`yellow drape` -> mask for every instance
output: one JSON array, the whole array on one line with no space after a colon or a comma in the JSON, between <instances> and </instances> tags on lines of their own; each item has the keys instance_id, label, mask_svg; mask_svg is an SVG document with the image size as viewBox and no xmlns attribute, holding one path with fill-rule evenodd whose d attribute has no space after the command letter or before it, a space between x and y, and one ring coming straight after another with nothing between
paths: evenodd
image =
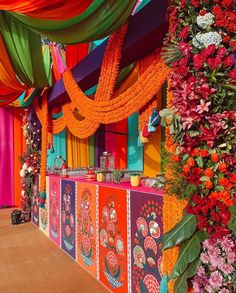
<instances>
[{"instance_id":1,"label":"yellow drape","mask_svg":"<svg viewBox=\"0 0 236 293\"><path fill-rule=\"evenodd\" d=\"M152 177L156 177L157 174L161 172L161 126L158 126L157 131L152 133L151 137L149 138L149 142L144 145L144 175L147 176ZM161 89L157 95L157 107L159 110L161 109L162 91Z\"/></svg>"},{"instance_id":2,"label":"yellow drape","mask_svg":"<svg viewBox=\"0 0 236 293\"><path fill-rule=\"evenodd\" d=\"M89 139L80 139L71 134L67 128L67 162L69 167L85 167L89 166L89 158L90 160L89 153Z\"/></svg>"}]
</instances>

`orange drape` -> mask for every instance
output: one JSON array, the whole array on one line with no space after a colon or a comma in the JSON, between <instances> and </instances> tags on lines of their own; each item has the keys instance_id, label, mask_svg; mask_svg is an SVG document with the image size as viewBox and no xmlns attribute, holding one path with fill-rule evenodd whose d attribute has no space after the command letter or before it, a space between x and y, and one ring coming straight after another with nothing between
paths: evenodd
<instances>
[{"instance_id":1,"label":"orange drape","mask_svg":"<svg viewBox=\"0 0 236 293\"><path fill-rule=\"evenodd\" d=\"M28 0L24 1L20 0L0 0L0 10L8 10L24 14L36 18L54 20L62 20L74 17L79 15L84 12L87 8L92 2L92 0L75 0L71 1L65 0Z\"/></svg>"},{"instance_id":2,"label":"orange drape","mask_svg":"<svg viewBox=\"0 0 236 293\"><path fill-rule=\"evenodd\" d=\"M23 112L22 110L14 109L13 108L14 114L14 203L17 207L21 205L21 179L20 174L21 164L19 160L19 156L24 152L25 146L25 139L23 135L22 124L22 119L21 115Z\"/></svg>"}]
</instances>

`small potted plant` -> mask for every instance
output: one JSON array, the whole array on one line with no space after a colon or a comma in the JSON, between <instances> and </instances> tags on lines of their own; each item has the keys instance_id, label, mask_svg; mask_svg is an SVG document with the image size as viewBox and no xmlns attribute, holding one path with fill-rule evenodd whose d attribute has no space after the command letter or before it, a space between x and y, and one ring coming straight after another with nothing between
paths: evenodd
<instances>
[{"instance_id":1,"label":"small potted plant","mask_svg":"<svg viewBox=\"0 0 236 293\"><path fill-rule=\"evenodd\" d=\"M140 184L140 174L138 173L131 173L130 176L130 183L132 187L138 187Z\"/></svg>"},{"instance_id":2,"label":"small potted plant","mask_svg":"<svg viewBox=\"0 0 236 293\"><path fill-rule=\"evenodd\" d=\"M122 170L114 170L113 173L113 177L114 183L119 184L121 180L124 176L124 173L126 173Z\"/></svg>"}]
</instances>

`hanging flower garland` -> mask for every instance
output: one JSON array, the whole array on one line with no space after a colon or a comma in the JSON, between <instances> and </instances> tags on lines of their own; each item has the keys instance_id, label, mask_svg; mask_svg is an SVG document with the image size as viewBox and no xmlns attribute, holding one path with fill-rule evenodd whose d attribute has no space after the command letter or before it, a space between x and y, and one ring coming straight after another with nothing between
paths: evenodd
<instances>
[{"instance_id":1,"label":"hanging flower garland","mask_svg":"<svg viewBox=\"0 0 236 293\"><path fill-rule=\"evenodd\" d=\"M172 162L172 176L166 179L169 193L188 200L186 213L178 224L163 236L163 250L178 245L180 249L179 256L169 278L175 281L175 291L187 292L188 286L192 283L186 281L198 273L198 281L193 283L195 292L220 292L221 287L226 292L234 292L236 289L234 284L215 274L211 270L203 272L198 267L200 262L204 262L202 255L200 260L201 244L206 239L222 241L227 237L232 242L234 238L235 226L236 181L235 166L236 102L235 98L236 90L236 71L234 67L234 52L236 48L235 32L236 28L236 15L233 11L233 0L215 1L186 0L178 1L172 0L169 7L169 34L166 41L163 55L167 64L171 66L173 70L169 77L171 82L170 90L173 94L172 108L167 110L163 118L164 122L171 117L170 134L175 145L175 153L170 155ZM188 254L187 247L194 247L193 254ZM214 266L218 266L220 261L219 257L216 261ZM204 286L200 285L199 274ZM185 234L179 227L185 228ZM210 283L208 279L215 280ZM178 236L173 237L176 232Z\"/></svg>"}]
</instances>

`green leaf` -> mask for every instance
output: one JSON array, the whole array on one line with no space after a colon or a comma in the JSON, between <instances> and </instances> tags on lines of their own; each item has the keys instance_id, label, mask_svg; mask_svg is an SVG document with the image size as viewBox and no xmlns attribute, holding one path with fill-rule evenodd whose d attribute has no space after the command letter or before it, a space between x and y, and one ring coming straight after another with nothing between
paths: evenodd
<instances>
[{"instance_id":1,"label":"green leaf","mask_svg":"<svg viewBox=\"0 0 236 293\"><path fill-rule=\"evenodd\" d=\"M203 168L203 161L202 157L196 157L196 161L198 166L201 168Z\"/></svg>"},{"instance_id":2,"label":"green leaf","mask_svg":"<svg viewBox=\"0 0 236 293\"><path fill-rule=\"evenodd\" d=\"M228 223L228 227L234 234L236 237L236 204L232 205L234 206L229 207L229 210L231 214L231 218L229 222Z\"/></svg>"},{"instance_id":3,"label":"green leaf","mask_svg":"<svg viewBox=\"0 0 236 293\"><path fill-rule=\"evenodd\" d=\"M193 277L196 273L199 266L200 260L200 256L197 258L191 263L190 264L187 269L186 271L187 275L187 278L189 278Z\"/></svg>"},{"instance_id":4,"label":"green leaf","mask_svg":"<svg viewBox=\"0 0 236 293\"><path fill-rule=\"evenodd\" d=\"M174 246L179 244L183 241L190 238L193 234L195 231L197 227L197 219L195 215L191 214L186 214L181 221L177 223L175 227L170 230L170 231L163 235L162 246L162 250L173 247Z\"/></svg>"},{"instance_id":5,"label":"green leaf","mask_svg":"<svg viewBox=\"0 0 236 293\"><path fill-rule=\"evenodd\" d=\"M210 180L210 177L206 176L202 176L201 178L200 176L200 181L204 181L202 182Z\"/></svg>"},{"instance_id":6,"label":"green leaf","mask_svg":"<svg viewBox=\"0 0 236 293\"><path fill-rule=\"evenodd\" d=\"M171 274L170 279L174 279L181 276L185 271L188 265L189 264L193 262L199 255L201 250L201 243L204 239L208 238L208 234L203 230L197 232L189 239L184 242L180 245L180 251L178 259L173 270Z\"/></svg>"},{"instance_id":7,"label":"green leaf","mask_svg":"<svg viewBox=\"0 0 236 293\"><path fill-rule=\"evenodd\" d=\"M174 286L174 293L186 293L188 290L187 276L187 272L186 272L183 274L175 281Z\"/></svg>"}]
</instances>

